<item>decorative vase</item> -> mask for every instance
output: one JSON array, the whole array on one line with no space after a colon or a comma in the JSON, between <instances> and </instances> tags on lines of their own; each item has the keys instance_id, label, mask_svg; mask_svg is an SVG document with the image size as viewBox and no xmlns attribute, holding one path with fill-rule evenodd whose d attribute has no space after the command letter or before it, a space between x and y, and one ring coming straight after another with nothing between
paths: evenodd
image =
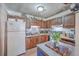
<instances>
[{"instance_id":1,"label":"decorative vase","mask_svg":"<svg viewBox=\"0 0 79 59\"><path fill-rule=\"evenodd\" d=\"M59 44L57 41L54 41L54 48L58 48Z\"/></svg>"}]
</instances>

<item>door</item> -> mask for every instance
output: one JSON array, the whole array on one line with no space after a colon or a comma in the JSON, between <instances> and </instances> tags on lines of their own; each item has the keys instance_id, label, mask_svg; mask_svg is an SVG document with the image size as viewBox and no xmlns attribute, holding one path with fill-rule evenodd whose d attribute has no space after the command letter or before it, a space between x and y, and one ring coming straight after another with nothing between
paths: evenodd
<instances>
[{"instance_id":1,"label":"door","mask_svg":"<svg viewBox=\"0 0 79 59\"><path fill-rule=\"evenodd\" d=\"M30 42L31 38L30 37L26 37L25 42L26 46L26 50L29 49L30 49Z\"/></svg>"}]
</instances>

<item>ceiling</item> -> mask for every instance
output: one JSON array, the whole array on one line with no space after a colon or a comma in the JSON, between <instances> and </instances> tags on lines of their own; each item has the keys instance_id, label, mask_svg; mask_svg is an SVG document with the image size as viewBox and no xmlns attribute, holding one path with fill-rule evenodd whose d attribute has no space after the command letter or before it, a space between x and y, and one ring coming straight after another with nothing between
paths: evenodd
<instances>
[{"instance_id":1,"label":"ceiling","mask_svg":"<svg viewBox=\"0 0 79 59\"><path fill-rule=\"evenodd\" d=\"M46 18L50 17L56 14L69 8L70 4L58 3L7 3L5 4L8 9L19 12L26 14L32 15L37 17ZM45 10L42 12L37 11L37 6L43 6Z\"/></svg>"}]
</instances>

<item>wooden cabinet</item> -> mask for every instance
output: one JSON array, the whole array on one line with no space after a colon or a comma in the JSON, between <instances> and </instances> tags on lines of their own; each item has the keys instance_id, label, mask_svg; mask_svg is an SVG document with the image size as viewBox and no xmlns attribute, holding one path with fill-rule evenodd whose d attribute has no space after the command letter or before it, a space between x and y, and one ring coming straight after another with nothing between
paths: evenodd
<instances>
[{"instance_id":1,"label":"wooden cabinet","mask_svg":"<svg viewBox=\"0 0 79 59\"><path fill-rule=\"evenodd\" d=\"M50 20L46 21L46 28L50 28L50 21L48 21Z\"/></svg>"},{"instance_id":2,"label":"wooden cabinet","mask_svg":"<svg viewBox=\"0 0 79 59\"><path fill-rule=\"evenodd\" d=\"M48 41L48 35L41 35L41 42L45 42Z\"/></svg>"},{"instance_id":3,"label":"wooden cabinet","mask_svg":"<svg viewBox=\"0 0 79 59\"><path fill-rule=\"evenodd\" d=\"M31 22L31 26L39 26L41 28L46 28L46 22L42 20L32 20Z\"/></svg>"},{"instance_id":4,"label":"wooden cabinet","mask_svg":"<svg viewBox=\"0 0 79 59\"><path fill-rule=\"evenodd\" d=\"M42 20L41 23L41 28L46 28L46 22Z\"/></svg>"},{"instance_id":5,"label":"wooden cabinet","mask_svg":"<svg viewBox=\"0 0 79 59\"><path fill-rule=\"evenodd\" d=\"M46 28L51 28L51 27L53 23L52 20L53 22L52 18L51 20L47 20L46 23Z\"/></svg>"},{"instance_id":6,"label":"wooden cabinet","mask_svg":"<svg viewBox=\"0 0 79 59\"><path fill-rule=\"evenodd\" d=\"M29 48L33 48L34 46L34 38L32 36L30 40L30 45L31 47Z\"/></svg>"},{"instance_id":7,"label":"wooden cabinet","mask_svg":"<svg viewBox=\"0 0 79 59\"><path fill-rule=\"evenodd\" d=\"M52 25L57 25L58 21L57 23L57 19L53 19L51 22Z\"/></svg>"},{"instance_id":8,"label":"wooden cabinet","mask_svg":"<svg viewBox=\"0 0 79 59\"><path fill-rule=\"evenodd\" d=\"M36 36L34 37L30 37L26 39L26 48L29 49L35 47L37 43L38 38Z\"/></svg>"},{"instance_id":9,"label":"wooden cabinet","mask_svg":"<svg viewBox=\"0 0 79 59\"><path fill-rule=\"evenodd\" d=\"M36 47L37 44L42 43L48 41L48 35L42 35L40 36L28 37L27 36L25 41L26 45L26 49L28 49Z\"/></svg>"},{"instance_id":10,"label":"wooden cabinet","mask_svg":"<svg viewBox=\"0 0 79 59\"><path fill-rule=\"evenodd\" d=\"M62 17L60 17L53 19L51 19L45 22L48 22L46 24L47 28L51 28L50 27L55 25L59 25L63 24L63 27L66 28L75 28L75 15L74 14L70 14Z\"/></svg>"},{"instance_id":11,"label":"wooden cabinet","mask_svg":"<svg viewBox=\"0 0 79 59\"><path fill-rule=\"evenodd\" d=\"M31 37L30 41L31 47L32 48L36 46L38 42L37 42L39 38L36 36L35 37Z\"/></svg>"},{"instance_id":12,"label":"wooden cabinet","mask_svg":"<svg viewBox=\"0 0 79 59\"><path fill-rule=\"evenodd\" d=\"M42 21L41 20L37 20L37 27L38 25L41 29L42 23Z\"/></svg>"},{"instance_id":13,"label":"wooden cabinet","mask_svg":"<svg viewBox=\"0 0 79 59\"><path fill-rule=\"evenodd\" d=\"M37 40L38 44L41 43L41 36L38 36L38 42Z\"/></svg>"},{"instance_id":14,"label":"wooden cabinet","mask_svg":"<svg viewBox=\"0 0 79 59\"><path fill-rule=\"evenodd\" d=\"M55 25L61 25L62 23L62 19L60 18L56 18L54 19L53 19L46 21L46 27L49 28L50 28Z\"/></svg>"},{"instance_id":15,"label":"wooden cabinet","mask_svg":"<svg viewBox=\"0 0 79 59\"><path fill-rule=\"evenodd\" d=\"M64 22L63 21L64 28L75 28L75 15L74 14L70 14L70 15L65 16L63 20Z\"/></svg>"},{"instance_id":16,"label":"wooden cabinet","mask_svg":"<svg viewBox=\"0 0 79 59\"><path fill-rule=\"evenodd\" d=\"M26 49L32 48L31 47L30 43L32 43L30 41L31 37L26 37L25 42Z\"/></svg>"},{"instance_id":17,"label":"wooden cabinet","mask_svg":"<svg viewBox=\"0 0 79 59\"><path fill-rule=\"evenodd\" d=\"M32 20L31 22L31 26L36 26L37 24L37 20Z\"/></svg>"},{"instance_id":18,"label":"wooden cabinet","mask_svg":"<svg viewBox=\"0 0 79 59\"><path fill-rule=\"evenodd\" d=\"M39 26L41 28L46 28L46 24L45 21L41 20L32 20L31 25L32 26Z\"/></svg>"},{"instance_id":19,"label":"wooden cabinet","mask_svg":"<svg viewBox=\"0 0 79 59\"><path fill-rule=\"evenodd\" d=\"M42 20L42 22L41 25L42 23L41 28L44 28L44 22Z\"/></svg>"},{"instance_id":20,"label":"wooden cabinet","mask_svg":"<svg viewBox=\"0 0 79 59\"><path fill-rule=\"evenodd\" d=\"M41 26L41 20L34 20L26 19L26 28L30 28L32 26Z\"/></svg>"},{"instance_id":21,"label":"wooden cabinet","mask_svg":"<svg viewBox=\"0 0 79 59\"><path fill-rule=\"evenodd\" d=\"M26 28L30 28L32 26L39 26L41 28L51 28L51 26L58 25L59 25L63 24L64 28L74 28L75 26L75 15L73 14L71 14L66 16L55 18L56 19L51 19L46 21L40 20L35 20L37 19L34 20L26 19Z\"/></svg>"},{"instance_id":22,"label":"wooden cabinet","mask_svg":"<svg viewBox=\"0 0 79 59\"><path fill-rule=\"evenodd\" d=\"M62 23L62 17L57 17L59 18L52 19L51 22L51 26L56 25L61 25Z\"/></svg>"},{"instance_id":23,"label":"wooden cabinet","mask_svg":"<svg viewBox=\"0 0 79 59\"><path fill-rule=\"evenodd\" d=\"M52 25L54 25L54 20L52 18L49 23L51 28ZM47 25L48 25L48 24L47 23Z\"/></svg>"},{"instance_id":24,"label":"wooden cabinet","mask_svg":"<svg viewBox=\"0 0 79 59\"><path fill-rule=\"evenodd\" d=\"M45 36L43 35L41 35L41 43L45 41Z\"/></svg>"},{"instance_id":25,"label":"wooden cabinet","mask_svg":"<svg viewBox=\"0 0 79 59\"><path fill-rule=\"evenodd\" d=\"M26 19L26 28L30 28L32 26L39 26L41 28L47 28L46 25L47 27L46 22L47 21L39 20L34 20Z\"/></svg>"},{"instance_id":26,"label":"wooden cabinet","mask_svg":"<svg viewBox=\"0 0 79 59\"><path fill-rule=\"evenodd\" d=\"M45 35L45 42L48 41L48 35Z\"/></svg>"}]
</instances>

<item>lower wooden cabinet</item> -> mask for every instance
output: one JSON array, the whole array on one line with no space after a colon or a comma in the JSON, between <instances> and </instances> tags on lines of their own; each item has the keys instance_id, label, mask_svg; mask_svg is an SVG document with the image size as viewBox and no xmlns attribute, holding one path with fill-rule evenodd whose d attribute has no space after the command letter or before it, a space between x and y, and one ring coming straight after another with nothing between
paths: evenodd
<instances>
[{"instance_id":1,"label":"lower wooden cabinet","mask_svg":"<svg viewBox=\"0 0 79 59\"><path fill-rule=\"evenodd\" d=\"M26 40L25 44L26 42L26 50L31 48L36 47L37 44L42 43L48 41L48 35L42 35L40 36L28 37L27 36L25 42Z\"/></svg>"},{"instance_id":2,"label":"lower wooden cabinet","mask_svg":"<svg viewBox=\"0 0 79 59\"><path fill-rule=\"evenodd\" d=\"M26 37L25 42L26 46L25 44L26 48L27 49L31 48L31 44L29 43L31 43L30 39L32 39L30 37Z\"/></svg>"},{"instance_id":3,"label":"lower wooden cabinet","mask_svg":"<svg viewBox=\"0 0 79 59\"><path fill-rule=\"evenodd\" d=\"M31 47L32 48L36 46L37 42L37 37L31 37L30 41Z\"/></svg>"},{"instance_id":4,"label":"lower wooden cabinet","mask_svg":"<svg viewBox=\"0 0 79 59\"><path fill-rule=\"evenodd\" d=\"M45 42L48 41L48 35L46 35L45 38Z\"/></svg>"},{"instance_id":5,"label":"lower wooden cabinet","mask_svg":"<svg viewBox=\"0 0 79 59\"><path fill-rule=\"evenodd\" d=\"M42 35L41 38L41 42L45 42L48 41L48 35Z\"/></svg>"}]
</instances>

